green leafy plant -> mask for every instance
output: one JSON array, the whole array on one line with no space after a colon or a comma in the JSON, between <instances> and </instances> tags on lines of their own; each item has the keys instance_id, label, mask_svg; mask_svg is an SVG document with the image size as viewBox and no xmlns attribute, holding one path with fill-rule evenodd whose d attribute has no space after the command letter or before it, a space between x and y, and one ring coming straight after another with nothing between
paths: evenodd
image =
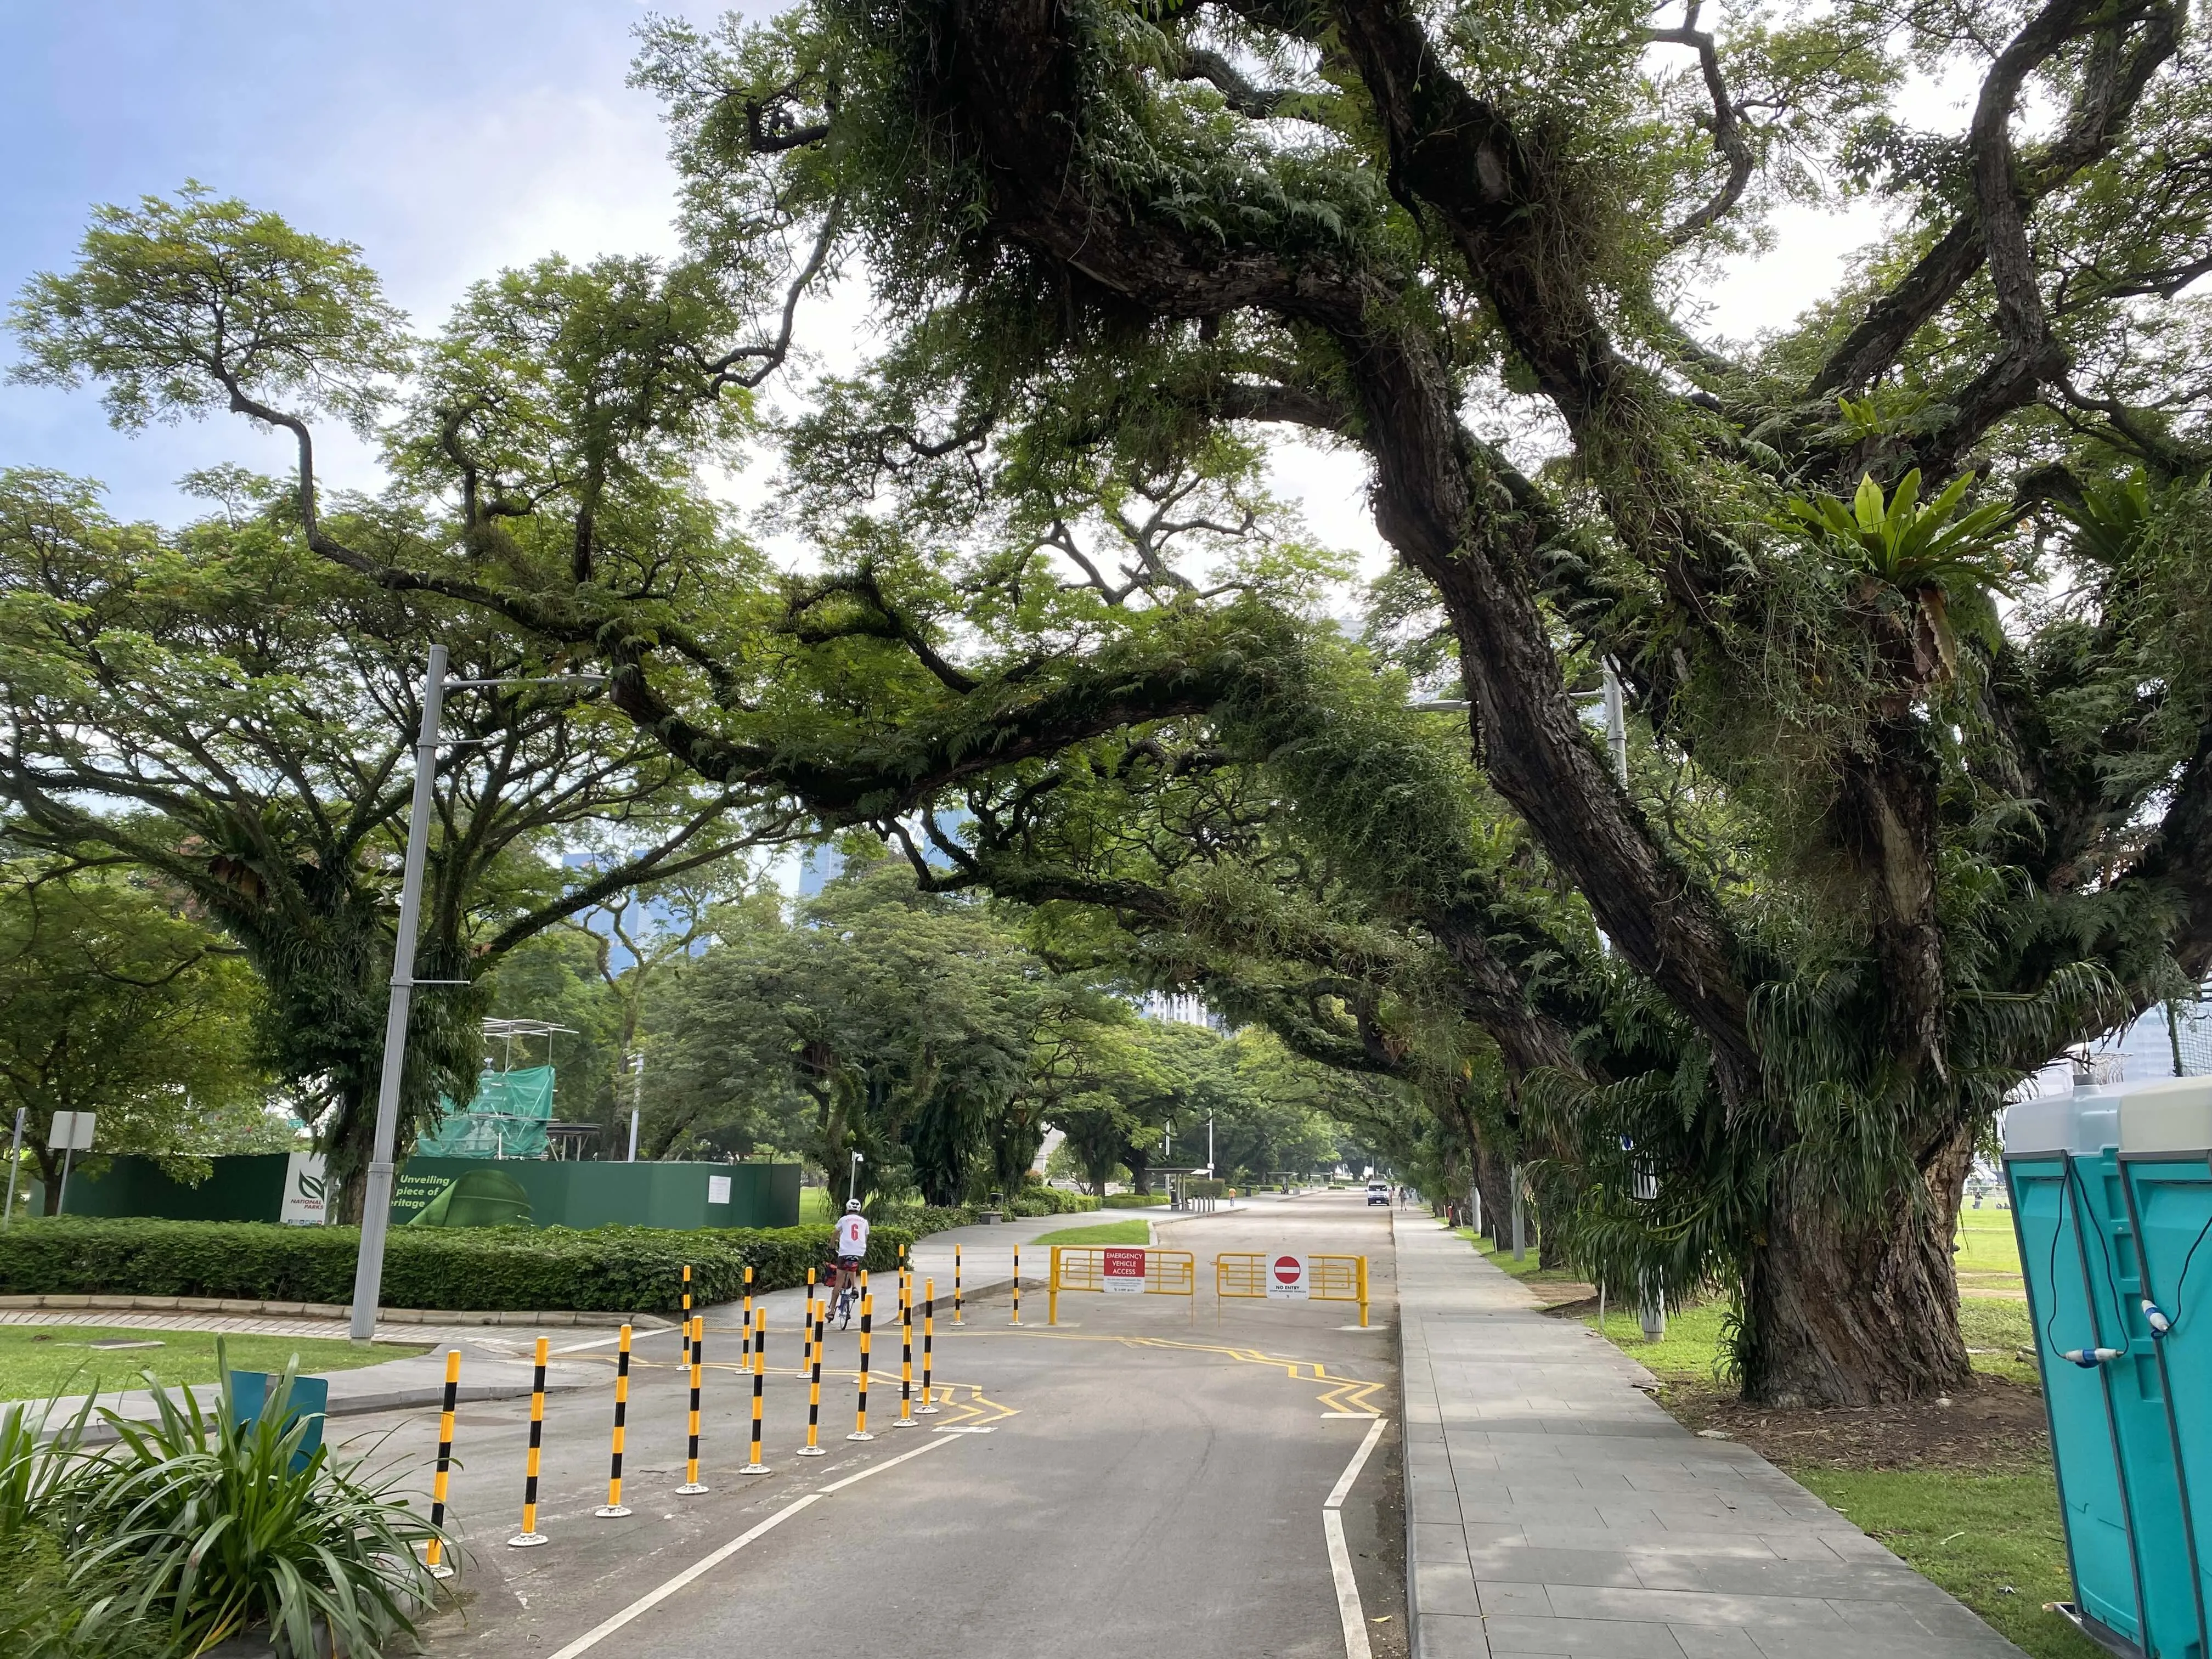
<instances>
[{"instance_id":1,"label":"green leafy plant","mask_svg":"<svg viewBox=\"0 0 2212 1659\"><path fill-rule=\"evenodd\" d=\"M1832 495L1790 499L1784 505L1785 521L1808 532L1814 544L1838 556L1846 570L1858 578L1865 597L1878 599L1885 589L1903 596L1925 618L1946 672L1956 670L1957 645L1954 612L1981 635L1993 634L1997 621L1990 592L2013 593L2013 571L1997 541L2014 517L2011 507L1993 502L1960 511L1974 475L1963 473L1924 507L1920 504L1921 473L1917 467L1907 472L1887 498L1871 474L1863 475L1850 503Z\"/></svg>"},{"instance_id":2,"label":"green leafy plant","mask_svg":"<svg viewBox=\"0 0 2212 1659\"><path fill-rule=\"evenodd\" d=\"M125 1617L163 1622L179 1652L195 1656L240 1631L264 1626L280 1656L315 1655L320 1630L346 1655L374 1655L396 1636L410 1635L437 1588L416 1552L439 1533L392 1492L396 1477L368 1470L366 1457L339 1462L325 1445L304 1450L313 1419L285 1411L296 1377L289 1366L258 1418L239 1423L228 1374L217 1394L211 1424L191 1389L155 1389L156 1419L145 1425L103 1411L121 1443L100 1460L100 1540L70 1558L70 1578L80 1589L115 1581L112 1605Z\"/></svg>"}]
</instances>

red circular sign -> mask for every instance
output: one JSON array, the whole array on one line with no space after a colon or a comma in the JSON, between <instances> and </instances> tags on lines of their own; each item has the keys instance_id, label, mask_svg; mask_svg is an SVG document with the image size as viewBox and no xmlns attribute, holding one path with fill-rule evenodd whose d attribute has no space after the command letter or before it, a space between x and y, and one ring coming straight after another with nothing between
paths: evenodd
<instances>
[{"instance_id":1,"label":"red circular sign","mask_svg":"<svg viewBox=\"0 0 2212 1659\"><path fill-rule=\"evenodd\" d=\"M1291 1255L1277 1257L1273 1264L1273 1273L1278 1282L1286 1285L1297 1284L1302 1275L1302 1264L1297 1257Z\"/></svg>"}]
</instances>

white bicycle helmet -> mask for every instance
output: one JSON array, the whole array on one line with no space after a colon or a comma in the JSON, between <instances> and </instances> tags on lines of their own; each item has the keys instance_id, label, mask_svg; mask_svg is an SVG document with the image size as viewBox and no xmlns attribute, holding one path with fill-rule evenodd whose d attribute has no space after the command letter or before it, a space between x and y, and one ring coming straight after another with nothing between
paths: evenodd
<instances>
[{"instance_id":1,"label":"white bicycle helmet","mask_svg":"<svg viewBox=\"0 0 2212 1659\"><path fill-rule=\"evenodd\" d=\"M847 1213L857 1213L860 1211L862 1206L860 1201L856 1199L848 1199L845 1209Z\"/></svg>"}]
</instances>

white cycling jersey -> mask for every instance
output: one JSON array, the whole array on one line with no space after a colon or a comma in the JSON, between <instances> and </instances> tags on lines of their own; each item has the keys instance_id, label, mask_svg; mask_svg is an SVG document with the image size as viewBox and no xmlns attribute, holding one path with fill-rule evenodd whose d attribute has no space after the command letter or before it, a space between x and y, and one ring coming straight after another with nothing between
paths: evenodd
<instances>
[{"instance_id":1,"label":"white cycling jersey","mask_svg":"<svg viewBox=\"0 0 2212 1659\"><path fill-rule=\"evenodd\" d=\"M866 1255L871 1225L863 1215L848 1212L838 1220L836 1231L836 1252L840 1258L860 1258Z\"/></svg>"}]
</instances>

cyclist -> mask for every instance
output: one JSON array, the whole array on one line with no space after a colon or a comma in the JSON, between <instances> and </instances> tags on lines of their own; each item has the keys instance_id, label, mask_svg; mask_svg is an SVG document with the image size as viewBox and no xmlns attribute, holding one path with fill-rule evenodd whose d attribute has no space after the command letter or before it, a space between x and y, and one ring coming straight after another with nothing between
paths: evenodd
<instances>
[{"instance_id":1,"label":"cyclist","mask_svg":"<svg viewBox=\"0 0 2212 1659\"><path fill-rule=\"evenodd\" d=\"M848 1323L858 1275L864 1263L871 1229L857 1199L850 1199L836 1228L835 1241L837 1307L841 1325Z\"/></svg>"}]
</instances>

